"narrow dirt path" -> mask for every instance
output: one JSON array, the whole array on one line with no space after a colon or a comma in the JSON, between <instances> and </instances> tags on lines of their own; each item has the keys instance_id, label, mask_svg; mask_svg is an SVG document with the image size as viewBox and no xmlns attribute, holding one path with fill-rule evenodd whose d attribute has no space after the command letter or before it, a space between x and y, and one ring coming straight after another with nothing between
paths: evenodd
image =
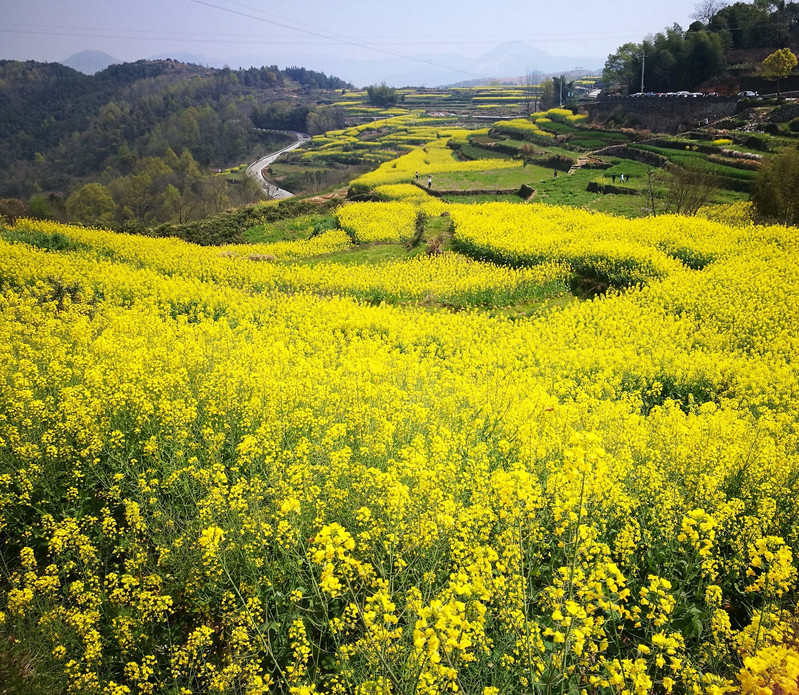
<instances>
[{"instance_id":1,"label":"narrow dirt path","mask_svg":"<svg viewBox=\"0 0 799 695\"><path fill-rule=\"evenodd\" d=\"M568 174L570 175L582 167L598 161L593 155L593 152L588 152L580 155L574 165L569 169Z\"/></svg>"}]
</instances>

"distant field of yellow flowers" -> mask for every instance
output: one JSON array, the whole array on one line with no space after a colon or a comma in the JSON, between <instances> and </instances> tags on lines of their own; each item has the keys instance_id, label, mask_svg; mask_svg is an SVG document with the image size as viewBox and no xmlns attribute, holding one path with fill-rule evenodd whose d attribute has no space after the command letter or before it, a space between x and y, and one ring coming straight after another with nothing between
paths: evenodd
<instances>
[{"instance_id":1,"label":"distant field of yellow flowers","mask_svg":"<svg viewBox=\"0 0 799 695\"><path fill-rule=\"evenodd\" d=\"M312 695L508 694L795 693L799 685L796 549L799 538L799 237L794 229L669 216L634 221L538 205L450 205L422 200L408 183L418 161L408 155L368 176L390 202L345 204L337 213L339 228L304 241L215 248L23 219L0 231L0 651L0 666L43 692L108 695L227 693ZM448 216L456 252L357 266L340 262L354 245L410 241L420 218ZM564 294L576 279L607 290L593 300L565 302L532 319L505 319L482 310ZM417 155L446 167L444 141Z\"/></svg>"}]
</instances>

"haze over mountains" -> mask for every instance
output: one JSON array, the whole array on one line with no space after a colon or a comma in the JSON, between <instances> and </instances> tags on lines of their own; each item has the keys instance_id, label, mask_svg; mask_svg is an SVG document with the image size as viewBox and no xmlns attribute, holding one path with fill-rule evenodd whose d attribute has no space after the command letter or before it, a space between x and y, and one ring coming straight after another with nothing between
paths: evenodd
<instances>
[{"instance_id":1,"label":"haze over mountains","mask_svg":"<svg viewBox=\"0 0 799 695\"><path fill-rule=\"evenodd\" d=\"M220 68L227 65L233 68L258 67L271 64L295 65L332 74L360 86L384 82L388 85L398 87L411 85L433 87L483 79L513 80L529 73L542 75L573 71L577 69L587 72L601 71L605 59L582 56L554 56L525 42L504 42L474 60L457 53L436 54L424 53L407 57L388 57L375 60L345 60L333 54L327 57L297 54L290 57L282 56L245 55L216 58L194 53L167 52L149 57L153 59L170 58L184 62ZM86 74L93 74L112 64L122 61L100 51L84 51L66 58L62 63Z\"/></svg>"},{"instance_id":2,"label":"haze over mountains","mask_svg":"<svg viewBox=\"0 0 799 695\"><path fill-rule=\"evenodd\" d=\"M122 61L101 51L87 50L73 55L60 62L66 66L88 75L92 75L106 68L110 65L122 63Z\"/></svg>"}]
</instances>

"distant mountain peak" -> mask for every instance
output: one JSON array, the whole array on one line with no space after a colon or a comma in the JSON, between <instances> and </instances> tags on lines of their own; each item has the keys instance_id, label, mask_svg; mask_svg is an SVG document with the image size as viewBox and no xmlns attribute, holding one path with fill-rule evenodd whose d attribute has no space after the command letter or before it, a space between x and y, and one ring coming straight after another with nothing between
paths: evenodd
<instances>
[{"instance_id":1,"label":"distant mountain peak","mask_svg":"<svg viewBox=\"0 0 799 695\"><path fill-rule=\"evenodd\" d=\"M468 66L468 71L489 78L507 79L512 78L520 78L528 74L539 76L549 74L571 72L577 70L588 72L601 65L601 60L593 58L561 56L554 56L523 41L504 42L490 50Z\"/></svg>"},{"instance_id":2,"label":"distant mountain peak","mask_svg":"<svg viewBox=\"0 0 799 695\"><path fill-rule=\"evenodd\" d=\"M60 63L88 75L92 75L106 68L110 65L122 63L123 61L113 57L101 51L87 50L72 55Z\"/></svg>"},{"instance_id":3,"label":"distant mountain peak","mask_svg":"<svg viewBox=\"0 0 799 695\"><path fill-rule=\"evenodd\" d=\"M500 59L509 60L534 60L545 58L551 58L550 54L525 42L519 41L513 41L500 44L487 52L480 57L477 61L488 61Z\"/></svg>"}]
</instances>

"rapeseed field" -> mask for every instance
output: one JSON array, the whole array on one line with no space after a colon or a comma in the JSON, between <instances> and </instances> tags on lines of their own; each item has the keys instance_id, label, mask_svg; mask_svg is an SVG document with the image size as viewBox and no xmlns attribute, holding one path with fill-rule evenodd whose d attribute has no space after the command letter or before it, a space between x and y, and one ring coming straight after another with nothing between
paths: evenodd
<instances>
[{"instance_id":1,"label":"rapeseed field","mask_svg":"<svg viewBox=\"0 0 799 695\"><path fill-rule=\"evenodd\" d=\"M704 694L797 692L799 661L797 574L799 450L799 243L795 229L670 216L635 221L539 205L450 205L421 199L385 166L372 176L390 202L346 204L337 213L339 228L305 241L217 248L22 219L0 239L0 633L6 665L41 691L112 695L216 693L366 694L457 693ZM353 267L335 260L355 245L411 240L420 217L448 216L455 252ZM577 280L602 287L592 300L566 302L530 319L505 319L483 309L566 293ZM416 160L397 163L407 182Z\"/></svg>"}]
</instances>

